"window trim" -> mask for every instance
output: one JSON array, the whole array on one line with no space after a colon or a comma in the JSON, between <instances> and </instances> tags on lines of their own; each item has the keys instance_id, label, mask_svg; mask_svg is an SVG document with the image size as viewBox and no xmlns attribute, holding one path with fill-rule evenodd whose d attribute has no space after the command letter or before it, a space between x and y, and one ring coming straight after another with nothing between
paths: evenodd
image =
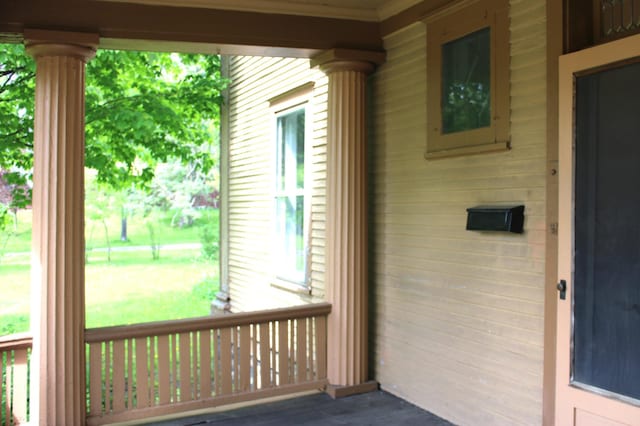
<instances>
[{"instance_id":1,"label":"window trim","mask_svg":"<svg viewBox=\"0 0 640 426\"><path fill-rule=\"evenodd\" d=\"M504 151L510 149L509 133L510 121L510 65L508 0L481 0L461 9L457 7L429 18L426 22L427 26L427 140L425 158L431 159L488 152ZM486 127L446 134L441 133L442 114L441 109L442 85L442 45L461 38L484 28L490 28L490 56L491 70L490 83L491 125Z\"/></svg>"},{"instance_id":2,"label":"window trim","mask_svg":"<svg viewBox=\"0 0 640 426\"><path fill-rule=\"evenodd\" d=\"M271 285L277 288L298 293L311 293L311 287L310 281L311 271L311 203L312 193L311 189L312 177L311 169L312 165L311 157L312 153L312 145L311 141L312 135L311 99L314 86L314 82L309 82L269 99L273 132L272 141L272 187L273 237L277 238L276 232L277 216L277 199L281 195L276 187L276 174L278 143L278 118L301 109L305 111L304 156L304 187L302 194L304 198L303 207L303 231L305 259L303 281L297 281L283 276L276 268L278 262L273 262L272 280ZM278 255L274 250L274 256Z\"/></svg>"}]
</instances>

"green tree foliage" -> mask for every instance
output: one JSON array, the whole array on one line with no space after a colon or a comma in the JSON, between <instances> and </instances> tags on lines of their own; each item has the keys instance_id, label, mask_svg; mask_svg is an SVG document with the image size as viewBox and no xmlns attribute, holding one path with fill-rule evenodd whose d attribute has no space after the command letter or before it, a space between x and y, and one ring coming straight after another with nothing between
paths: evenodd
<instances>
[{"instance_id":1,"label":"green tree foliage","mask_svg":"<svg viewBox=\"0 0 640 426\"><path fill-rule=\"evenodd\" d=\"M96 180L115 189L146 186L152 181L157 164L172 159L195 166L205 174L215 165L215 158L202 148L213 141L226 81L220 74L220 60L218 56L99 50L95 58L87 64L86 85L86 138L85 156L86 166L97 171ZM22 45L2 45L0 52L0 169L11 172L4 175L5 179L15 185L24 184L31 179L33 160L33 132L35 63L25 53ZM22 205L29 204L28 195L19 200Z\"/></svg>"},{"instance_id":2,"label":"green tree foliage","mask_svg":"<svg viewBox=\"0 0 640 426\"><path fill-rule=\"evenodd\" d=\"M3 173L3 184L16 188L26 183L32 168L33 144L33 123L34 107L35 65L31 59L25 55L23 47L18 45L2 45L0 49L0 124L0 169ZM14 191L15 200L9 200L9 204L20 205L27 204L31 194Z\"/></svg>"},{"instance_id":3,"label":"green tree foliage","mask_svg":"<svg viewBox=\"0 0 640 426\"><path fill-rule=\"evenodd\" d=\"M201 213L195 204L195 197L200 196L205 196L214 192L215 190L211 183L213 179L196 167L182 164L174 160L159 165L156 170L156 175L151 185L148 202L153 207L158 207L162 210L171 212L171 225L183 227L192 225L194 221L200 218Z\"/></svg>"}]
</instances>

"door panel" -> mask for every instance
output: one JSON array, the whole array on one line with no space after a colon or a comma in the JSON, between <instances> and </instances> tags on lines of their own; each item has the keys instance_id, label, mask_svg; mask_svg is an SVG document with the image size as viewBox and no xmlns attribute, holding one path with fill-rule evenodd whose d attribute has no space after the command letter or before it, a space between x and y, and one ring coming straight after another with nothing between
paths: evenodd
<instances>
[{"instance_id":1,"label":"door panel","mask_svg":"<svg viewBox=\"0 0 640 426\"><path fill-rule=\"evenodd\" d=\"M556 377L556 424L561 425L640 425L640 60L640 35L561 57L560 63L560 97L559 266L559 280L566 280L566 298L558 301Z\"/></svg>"},{"instance_id":2,"label":"door panel","mask_svg":"<svg viewBox=\"0 0 640 426\"><path fill-rule=\"evenodd\" d=\"M576 423L575 421L576 426L624 426L623 424L586 411L581 410L577 408L575 415Z\"/></svg>"},{"instance_id":3,"label":"door panel","mask_svg":"<svg viewBox=\"0 0 640 426\"><path fill-rule=\"evenodd\" d=\"M576 78L575 108L574 189L574 227L573 360L572 383L586 385L640 400L640 187L640 62L581 76Z\"/></svg>"}]
</instances>

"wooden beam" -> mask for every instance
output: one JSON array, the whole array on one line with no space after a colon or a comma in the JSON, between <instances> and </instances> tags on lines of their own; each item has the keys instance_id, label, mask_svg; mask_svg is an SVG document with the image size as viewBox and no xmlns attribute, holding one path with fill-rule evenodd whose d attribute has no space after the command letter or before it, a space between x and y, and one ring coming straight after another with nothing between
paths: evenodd
<instances>
[{"instance_id":1,"label":"wooden beam","mask_svg":"<svg viewBox=\"0 0 640 426\"><path fill-rule=\"evenodd\" d=\"M594 20L593 11L596 0L564 0L563 3L563 47L564 53L574 52L594 45Z\"/></svg>"},{"instance_id":2,"label":"wooden beam","mask_svg":"<svg viewBox=\"0 0 640 426\"><path fill-rule=\"evenodd\" d=\"M370 50L380 50L382 46L378 23L350 20L223 10L144 5L113 2L66 0L22 0L16 1L0 2L0 33L11 34L10 39L23 32L25 28L87 32L99 34L103 43L100 47L123 47L123 43L129 49L161 50L190 51L208 53L220 53L276 55L307 57L321 50L337 47Z\"/></svg>"}]
</instances>

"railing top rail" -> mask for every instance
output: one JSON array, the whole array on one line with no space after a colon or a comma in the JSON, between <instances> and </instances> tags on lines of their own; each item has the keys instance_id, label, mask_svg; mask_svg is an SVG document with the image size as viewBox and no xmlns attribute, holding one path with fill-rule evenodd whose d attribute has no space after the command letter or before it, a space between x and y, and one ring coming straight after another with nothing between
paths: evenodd
<instances>
[{"instance_id":1,"label":"railing top rail","mask_svg":"<svg viewBox=\"0 0 640 426\"><path fill-rule=\"evenodd\" d=\"M85 343L92 343L115 340L165 335L187 332L269 322L269 321L282 320L328 315L331 310L331 304L324 302L315 304L302 305L291 307L241 313L229 314L218 316L209 316L196 318L153 322L130 325L105 327L88 329L85 332Z\"/></svg>"},{"instance_id":2,"label":"railing top rail","mask_svg":"<svg viewBox=\"0 0 640 426\"><path fill-rule=\"evenodd\" d=\"M13 350L31 348L32 346L33 339L30 333L20 333L16 334L8 335L4 336L0 336L0 351Z\"/></svg>"}]
</instances>

